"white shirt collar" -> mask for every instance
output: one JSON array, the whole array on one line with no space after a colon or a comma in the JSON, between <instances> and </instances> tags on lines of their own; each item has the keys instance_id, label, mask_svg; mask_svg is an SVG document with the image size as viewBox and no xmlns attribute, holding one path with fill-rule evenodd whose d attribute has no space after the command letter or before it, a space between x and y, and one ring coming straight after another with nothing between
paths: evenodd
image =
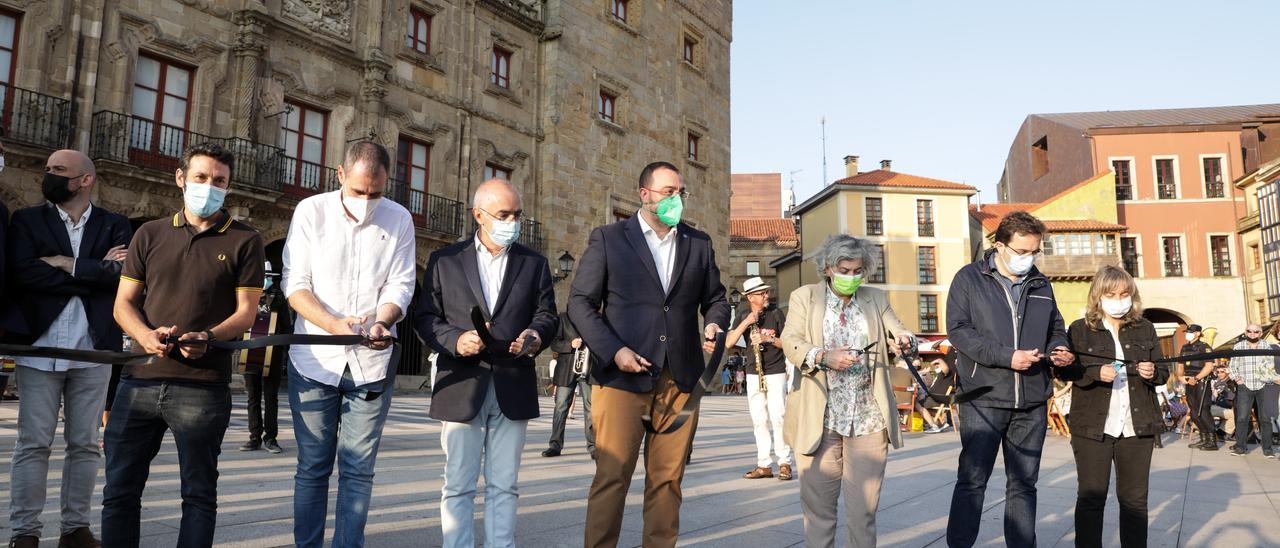
<instances>
[{"instance_id":1,"label":"white shirt collar","mask_svg":"<svg viewBox=\"0 0 1280 548\"><path fill-rule=\"evenodd\" d=\"M54 204L55 209L64 223L71 223L71 217L61 206ZM79 225L86 223L93 209L91 202L80 217Z\"/></svg>"},{"instance_id":2,"label":"white shirt collar","mask_svg":"<svg viewBox=\"0 0 1280 548\"><path fill-rule=\"evenodd\" d=\"M647 221L640 211L637 211L636 215L641 223L642 233L664 243L674 238L674 235L677 231L677 227L671 227L671 228L664 237L660 238L657 236L657 232Z\"/></svg>"}]
</instances>

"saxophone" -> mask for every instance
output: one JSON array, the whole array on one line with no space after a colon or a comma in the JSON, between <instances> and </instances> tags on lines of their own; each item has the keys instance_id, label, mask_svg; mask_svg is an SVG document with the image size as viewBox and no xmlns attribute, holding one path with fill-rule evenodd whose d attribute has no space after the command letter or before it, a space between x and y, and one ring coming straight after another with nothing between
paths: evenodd
<instances>
[{"instance_id":1,"label":"saxophone","mask_svg":"<svg viewBox=\"0 0 1280 548\"><path fill-rule=\"evenodd\" d=\"M590 350L584 345L574 351L572 366L572 370L575 375L582 376L586 375L589 367Z\"/></svg>"},{"instance_id":2,"label":"saxophone","mask_svg":"<svg viewBox=\"0 0 1280 548\"><path fill-rule=\"evenodd\" d=\"M768 388L763 367L761 344L757 344L753 343L752 345L755 362L755 366L759 384L759 392L767 396ZM751 325L751 334L753 338L759 335L760 331L757 324Z\"/></svg>"}]
</instances>

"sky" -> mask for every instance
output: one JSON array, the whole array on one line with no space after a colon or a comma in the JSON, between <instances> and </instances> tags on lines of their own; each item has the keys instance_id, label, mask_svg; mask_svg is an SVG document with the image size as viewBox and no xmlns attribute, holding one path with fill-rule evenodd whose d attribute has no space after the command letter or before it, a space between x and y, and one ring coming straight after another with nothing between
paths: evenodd
<instances>
[{"instance_id":1,"label":"sky","mask_svg":"<svg viewBox=\"0 0 1280 548\"><path fill-rule=\"evenodd\" d=\"M731 152L733 173L781 172L785 186L794 178L797 204L845 174L844 155L859 155L861 171L877 170L881 159L891 159L893 171L966 183L978 188L982 202L995 202L995 188L1012 139L1027 114L1042 113L1280 103L1280 35L1267 26L1280 19L1280 1L1128 1L1060 0L1056 2L973 0L878 0L874 1L782 0L735 0L731 54ZM827 178L823 181L821 118L826 117Z\"/></svg>"}]
</instances>

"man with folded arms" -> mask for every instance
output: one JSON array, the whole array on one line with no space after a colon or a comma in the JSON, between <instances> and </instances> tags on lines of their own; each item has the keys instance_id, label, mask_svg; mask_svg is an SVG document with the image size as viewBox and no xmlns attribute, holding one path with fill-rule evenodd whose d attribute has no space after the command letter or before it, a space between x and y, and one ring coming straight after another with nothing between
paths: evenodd
<instances>
[{"instance_id":1,"label":"man with folded arms","mask_svg":"<svg viewBox=\"0 0 1280 548\"><path fill-rule=\"evenodd\" d=\"M415 284L415 231L409 210L383 196L390 168L390 153L376 142L360 141L350 145L337 172L342 188L302 200L295 211L283 251L283 291L300 318L295 327L298 334L335 335L367 334L369 342L364 346L291 345L288 390L298 452L294 497L294 539L298 547L323 546L330 478L336 457L339 472L333 545L349 548L363 546L378 447L391 400L395 371L391 338L395 335L394 327L410 304Z\"/></svg>"},{"instance_id":2,"label":"man with folded arms","mask_svg":"<svg viewBox=\"0 0 1280 548\"><path fill-rule=\"evenodd\" d=\"M152 461L160 449L166 430L171 430L177 447L183 511L176 545L184 547L212 546L216 526L218 458L231 413L230 383L234 354L231 350L210 348L198 341L226 341L238 339L253 324L262 290L265 260L262 238L256 230L236 220L222 206L230 184L235 157L217 144L197 144L186 149L174 177L183 194L184 208L172 216L152 221L141 226L130 244L114 306L115 319L133 341L133 350L156 355L152 363L124 368L105 433L106 466L102 516L102 542L109 547L138 546L142 497Z\"/></svg>"},{"instance_id":3,"label":"man with folded arms","mask_svg":"<svg viewBox=\"0 0 1280 548\"><path fill-rule=\"evenodd\" d=\"M112 319L112 306L132 230L127 218L91 204L89 195L98 181L92 160L76 150L59 150L48 158L42 189L46 203L15 211L8 240L15 303L30 333L15 342L68 349L120 351L122 341L120 329ZM35 548L43 526L39 518L45 504L48 468L60 407L65 408L66 455L62 471L61 500L62 519L60 547L90 547L99 545L89 529L90 507L99 461L98 427L111 371L110 365L50 358L20 357L15 372L23 396L19 404L18 438L12 461L10 493L11 546Z\"/></svg>"}]
</instances>

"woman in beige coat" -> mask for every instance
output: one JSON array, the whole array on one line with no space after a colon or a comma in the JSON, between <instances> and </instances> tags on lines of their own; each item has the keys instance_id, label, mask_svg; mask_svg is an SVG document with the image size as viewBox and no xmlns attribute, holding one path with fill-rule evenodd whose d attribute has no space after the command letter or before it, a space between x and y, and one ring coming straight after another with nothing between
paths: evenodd
<instances>
[{"instance_id":1,"label":"woman in beige coat","mask_svg":"<svg viewBox=\"0 0 1280 548\"><path fill-rule=\"evenodd\" d=\"M860 285L865 274L877 270L877 258L870 243L847 235L832 235L822 245L813 256L824 282L800 287L792 293L782 339L787 358L798 366L795 391L789 396L784 425L784 437L797 454L807 547L829 547L834 544L839 496L843 493L846 509L845 535L848 547L875 547L876 541L875 520L889 444L899 449L902 445L890 375L889 349L915 344L914 336L906 330L890 307L884 290Z\"/></svg>"}]
</instances>

